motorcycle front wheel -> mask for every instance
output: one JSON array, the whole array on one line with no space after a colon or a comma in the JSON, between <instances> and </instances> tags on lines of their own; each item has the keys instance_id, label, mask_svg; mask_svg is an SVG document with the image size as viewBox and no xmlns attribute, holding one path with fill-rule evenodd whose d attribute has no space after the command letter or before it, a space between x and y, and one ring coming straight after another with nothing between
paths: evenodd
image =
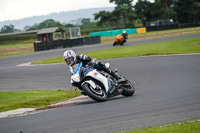
<instances>
[{"instance_id":1,"label":"motorcycle front wheel","mask_svg":"<svg viewBox=\"0 0 200 133\"><path fill-rule=\"evenodd\" d=\"M96 88L93 88L90 84L86 83L85 82L82 86L83 91L91 98L96 101L101 102L103 102L107 100L107 95L105 91L100 85L96 84Z\"/></svg>"},{"instance_id":2,"label":"motorcycle front wheel","mask_svg":"<svg viewBox=\"0 0 200 133\"><path fill-rule=\"evenodd\" d=\"M125 82L121 85L122 89L123 90L121 94L125 96L132 96L135 92L134 86L133 86L131 82L127 80L126 82Z\"/></svg>"},{"instance_id":3,"label":"motorcycle front wheel","mask_svg":"<svg viewBox=\"0 0 200 133\"><path fill-rule=\"evenodd\" d=\"M116 40L113 44L114 47L117 43Z\"/></svg>"}]
</instances>

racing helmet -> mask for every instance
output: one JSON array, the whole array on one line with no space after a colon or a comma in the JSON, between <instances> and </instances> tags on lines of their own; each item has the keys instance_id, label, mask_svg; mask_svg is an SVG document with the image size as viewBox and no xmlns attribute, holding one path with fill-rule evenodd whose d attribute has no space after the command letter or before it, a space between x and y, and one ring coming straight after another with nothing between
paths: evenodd
<instances>
[{"instance_id":1,"label":"racing helmet","mask_svg":"<svg viewBox=\"0 0 200 133\"><path fill-rule=\"evenodd\" d=\"M128 33L126 31L122 31L123 35L124 34Z\"/></svg>"},{"instance_id":2,"label":"racing helmet","mask_svg":"<svg viewBox=\"0 0 200 133\"><path fill-rule=\"evenodd\" d=\"M76 53L72 50L68 50L63 53L63 57L67 64L68 65L72 66L73 65L75 64L76 60Z\"/></svg>"}]
</instances>

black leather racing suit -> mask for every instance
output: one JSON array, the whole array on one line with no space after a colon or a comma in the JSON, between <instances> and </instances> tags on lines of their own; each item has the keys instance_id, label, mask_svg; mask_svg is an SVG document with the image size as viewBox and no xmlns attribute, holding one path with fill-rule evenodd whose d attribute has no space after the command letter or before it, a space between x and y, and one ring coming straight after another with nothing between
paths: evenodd
<instances>
[{"instance_id":1,"label":"black leather racing suit","mask_svg":"<svg viewBox=\"0 0 200 133\"><path fill-rule=\"evenodd\" d=\"M94 58L90 58L89 56L82 54L78 55L80 56L76 56L77 62L75 63L80 63L82 62L84 68L86 65L94 67L95 69L102 70L107 73L116 78L117 80L121 78L120 75L119 75L115 72L114 72L110 69L106 67L105 66L105 65L98 61Z\"/></svg>"}]
</instances>

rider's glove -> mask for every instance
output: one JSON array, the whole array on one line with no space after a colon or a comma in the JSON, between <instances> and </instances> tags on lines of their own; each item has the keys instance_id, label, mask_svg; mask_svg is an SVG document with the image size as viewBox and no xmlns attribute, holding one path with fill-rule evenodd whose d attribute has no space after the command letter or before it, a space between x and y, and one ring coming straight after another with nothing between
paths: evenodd
<instances>
[{"instance_id":1,"label":"rider's glove","mask_svg":"<svg viewBox=\"0 0 200 133\"><path fill-rule=\"evenodd\" d=\"M92 64L97 65L98 65L99 61L96 60L96 58L92 58L91 61Z\"/></svg>"},{"instance_id":2,"label":"rider's glove","mask_svg":"<svg viewBox=\"0 0 200 133\"><path fill-rule=\"evenodd\" d=\"M90 62L94 68L98 69L99 70L103 69L101 68L104 67L104 64L103 64L97 60L95 59L97 58L92 58Z\"/></svg>"}]
</instances>

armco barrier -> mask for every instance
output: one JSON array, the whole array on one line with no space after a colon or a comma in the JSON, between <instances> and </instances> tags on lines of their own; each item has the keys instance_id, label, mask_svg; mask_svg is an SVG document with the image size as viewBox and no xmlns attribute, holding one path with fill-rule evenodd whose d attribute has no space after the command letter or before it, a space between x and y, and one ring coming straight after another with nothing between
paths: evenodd
<instances>
[{"instance_id":1,"label":"armco barrier","mask_svg":"<svg viewBox=\"0 0 200 133\"><path fill-rule=\"evenodd\" d=\"M35 42L34 45L34 51L40 51L53 49L64 48L78 46L88 45L95 44L99 44L101 43L101 39L100 36L96 36L92 37L87 37L81 38L71 39L61 40L57 40L49 42Z\"/></svg>"},{"instance_id":2,"label":"armco barrier","mask_svg":"<svg viewBox=\"0 0 200 133\"><path fill-rule=\"evenodd\" d=\"M123 31L125 31L129 34L133 34L137 33L137 29L121 29L117 30L112 30L106 31L96 32L90 33L91 38L93 36L102 36L100 37L107 36L115 36L119 34L122 34Z\"/></svg>"}]
</instances>

